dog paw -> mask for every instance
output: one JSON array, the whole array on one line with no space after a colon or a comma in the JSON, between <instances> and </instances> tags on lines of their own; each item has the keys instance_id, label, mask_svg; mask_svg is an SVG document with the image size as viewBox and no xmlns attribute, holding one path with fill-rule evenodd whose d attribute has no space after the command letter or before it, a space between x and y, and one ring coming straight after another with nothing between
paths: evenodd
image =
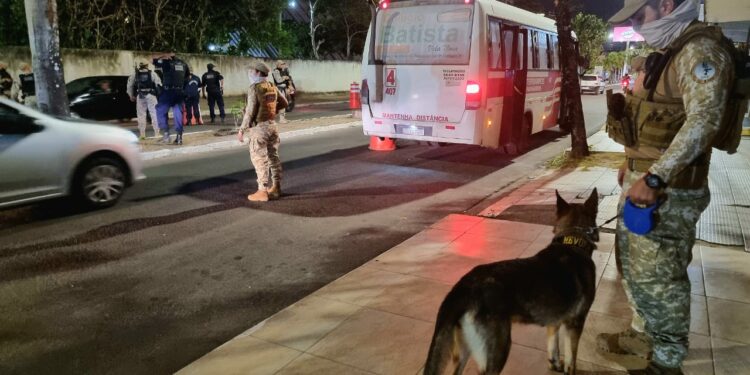
<instances>
[{"instance_id":1,"label":"dog paw","mask_svg":"<svg viewBox=\"0 0 750 375\"><path fill-rule=\"evenodd\" d=\"M560 362L562 361L550 359L548 365L549 369L556 372L563 372L563 364Z\"/></svg>"}]
</instances>

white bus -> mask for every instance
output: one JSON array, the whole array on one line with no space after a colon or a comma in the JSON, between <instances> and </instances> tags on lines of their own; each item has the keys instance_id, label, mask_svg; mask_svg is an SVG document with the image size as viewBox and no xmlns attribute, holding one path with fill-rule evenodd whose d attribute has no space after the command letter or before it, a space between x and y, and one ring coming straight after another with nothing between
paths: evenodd
<instances>
[{"instance_id":1,"label":"white bus","mask_svg":"<svg viewBox=\"0 0 750 375\"><path fill-rule=\"evenodd\" d=\"M362 105L364 134L370 136L480 145L493 148L503 148L506 152L514 154L524 149L531 134L556 126L560 108L561 77L555 20L493 0L381 0L367 37L363 60Z\"/></svg>"}]
</instances>

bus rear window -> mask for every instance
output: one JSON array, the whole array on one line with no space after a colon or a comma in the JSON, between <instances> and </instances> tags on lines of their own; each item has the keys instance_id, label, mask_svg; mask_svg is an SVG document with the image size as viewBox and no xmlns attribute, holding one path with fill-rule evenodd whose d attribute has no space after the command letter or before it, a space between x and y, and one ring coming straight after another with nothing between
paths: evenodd
<instances>
[{"instance_id":1,"label":"bus rear window","mask_svg":"<svg viewBox=\"0 0 750 375\"><path fill-rule=\"evenodd\" d=\"M473 13L473 7L461 4L446 4L442 5L428 5L401 7L395 7L378 12L375 45L375 58L389 65L468 65L470 56L471 36Z\"/></svg>"}]
</instances>

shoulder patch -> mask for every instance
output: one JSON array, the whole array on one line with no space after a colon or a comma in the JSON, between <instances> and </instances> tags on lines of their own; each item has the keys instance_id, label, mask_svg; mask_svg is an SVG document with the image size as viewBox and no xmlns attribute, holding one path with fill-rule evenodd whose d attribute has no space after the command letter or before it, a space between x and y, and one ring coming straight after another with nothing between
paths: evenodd
<instances>
[{"instance_id":1,"label":"shoulder patch","mask_svg":"<svg viewBox=\"0 0 750 375\"><path fill-rule=\"evenodd\" d=\"M694 66L692 70L692 75L695 81L699 83L705 83L710 81L716 77L717 72L716 68L716 64L712 61L705 59Z\"/></svg>"}]
</instances>

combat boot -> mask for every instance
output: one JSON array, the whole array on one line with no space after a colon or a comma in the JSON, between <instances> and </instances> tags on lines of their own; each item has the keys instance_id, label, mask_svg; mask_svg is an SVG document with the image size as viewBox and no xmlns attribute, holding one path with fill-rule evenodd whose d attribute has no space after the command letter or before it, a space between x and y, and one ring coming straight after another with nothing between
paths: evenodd
<instances>
[{"instance_id":1,"label":"combat boot","mask_svg":"<svg viewBox=\"0 0 750 375\"><path fill-rule=\"evenodd\" d=\"M145 131L140 131L140 135L139 139L141 140L145 140L146 139L146 135Z\"/></svg>"},{"instance_id":2,"label":"combat boot","mask_svg":"<svg viewBox=\"0 0 750 375\"><path fill-rule=\"evenodd\" d=\"M182 133L177 133L175 140L174 140L173 144L178 145L182 145Z\"/></svg>"},{"instance_id":3,"label":"combat boot","mask_svg":"<svg viewBox=\"0 0 750 375\"><path fill-rule=\"evenodd\" d=\"M631 328L626 329L628 330L617 333L602 333L598 335L596 339L598 348L601 352L622 355L633 355L645 359L650 359L653 345L650 338L644 333L636 331Z\"/></svg>"},{"instance_id":4,"label":"combat boot","mask_svg":"<svg viewBox=\"0 0 750 375\"><path fill-rule=\"evenodd\" d=\"M163 133L162 138L158 143L169 144L170 140L170 136L168 131Z\"/></svg>"},{"instance_id":5,"label":"combat boot","mask_svg":"<svg viewBox=\"0 0 750 375\"><path fill-rule=\"evenodd\" d=\"M684 374L680 368L667 367L656 363L652 361L648 365L645 369L633 370L629 370L629 374L636 375L682 375Z\"/></svg>"},{"instance_id":6,"label":"combat boot","mask_svg":"<svg viewBox=\"0 0 750 375\"><path fill-rule=\"evenodd\" d=\"M273 185L272 185L271 189L268 190L268 194L269 200L278 200L281 196L281 192L280 181L273 181Z\"/></svg>"},{"instance_id":7,"label":"combat boot","mask_svg":"<svg viewBox=\"0 0 750 375\"><path fill-rule=\"evenodd\" d=\"M250 201L255 202L265 202L269 201L269 195L267 191L259 189L258 191L250 195L246 198Z\"/></svg>"},{"instance_id":8,"label":"combat boot","mask_svg":"<svg viewBox=\"0 0 750 375\"><path fill-rule=\"evenodd\" d=\"M281 113L283 114L279 114L279 122L280 124L284 124L288 123L288 120L286 120L285 115L285 113Z\"/></svg>"}]
</instances>

